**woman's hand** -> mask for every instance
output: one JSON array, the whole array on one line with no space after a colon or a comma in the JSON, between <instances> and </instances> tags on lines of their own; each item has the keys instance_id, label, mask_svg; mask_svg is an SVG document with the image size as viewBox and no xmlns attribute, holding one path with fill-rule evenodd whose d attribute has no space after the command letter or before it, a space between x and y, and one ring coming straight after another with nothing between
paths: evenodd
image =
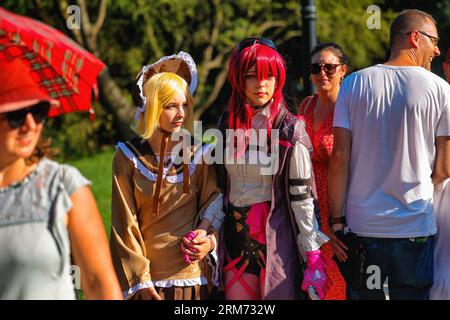
<instances>
[{"instance_id":1,"label":"woman's hand","mask_svg":"<svg viewBox=\"0 0 450 320\"><path fill-rule=\"evenodd\" d=\"M144 288L139 290L133 295L132 299L135 300L162 300L161 298L157 292L154 287L147 287L149 288Z\"/></svg>"},{"instance_id":2,"label":"woman's hand","mask_svg":"<svg viewBox=\"0 0 450 320\"><path fill-rule=\"evenodd\" d=\"M197 234L195 238L190 241L185 237L182 238L181 247L182 252L189 256L191 263L195 263L203 259L212 249L211 242L208 236L206 231L202 229L199 229L192 231Z\"/></svg>"}]
</instances>

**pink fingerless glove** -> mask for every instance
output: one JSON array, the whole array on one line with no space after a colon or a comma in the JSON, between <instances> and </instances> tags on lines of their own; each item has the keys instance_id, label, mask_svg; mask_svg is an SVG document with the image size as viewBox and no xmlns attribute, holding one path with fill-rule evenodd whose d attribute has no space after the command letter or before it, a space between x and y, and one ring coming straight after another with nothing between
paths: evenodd
<instances>
[{"instance_id":1,"label":"pink fingerless glove","mask_svg":"<svg viewBox=\"0 0 450 320\"><path fill-rule=\"evenodd\" d=\"M331 281L326 273L327 263L324 261L320 250L313 250L305 253L307 260L307 266L305 271L301 288L305 291L309 291L308 290L311 285L317 293L320 299L323 299L331 286Z\"/></svg>"},{"instance_id":2,"label":"pink fingerless glove","mask_svg":"<svg viewBox=\"0 0 450 320\"><path fill-rule=\"evenodd\" d=\"M190 241L194 239L195 238L197 234L195 232L191 231L190 230L186 236L186 238ZM191 263L191 262L190 258L188 254L184 254L184 259L186 263ZM188 247L189 250L191 250L194 248Z\"/></svg>"}]
</instances>

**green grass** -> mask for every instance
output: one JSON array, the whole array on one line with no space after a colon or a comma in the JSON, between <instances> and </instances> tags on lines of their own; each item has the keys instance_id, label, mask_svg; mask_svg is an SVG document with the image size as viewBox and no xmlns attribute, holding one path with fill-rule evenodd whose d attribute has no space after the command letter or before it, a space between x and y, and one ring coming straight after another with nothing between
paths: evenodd
<instances>
[{"instance_id":1,"label":"green grass","mask_svg":"<svg viewBox=\"0 0 450 320\"><path fill-rule=\"evenodd\" d=\"M92 182L91 188L97 203L100 212L109 238L111 223L111 202L112 180L112 162L114 154L114 149L98 153L90 157L67 161L67 163L78 168L83 175Z\"/></svg>"}]
</instances>

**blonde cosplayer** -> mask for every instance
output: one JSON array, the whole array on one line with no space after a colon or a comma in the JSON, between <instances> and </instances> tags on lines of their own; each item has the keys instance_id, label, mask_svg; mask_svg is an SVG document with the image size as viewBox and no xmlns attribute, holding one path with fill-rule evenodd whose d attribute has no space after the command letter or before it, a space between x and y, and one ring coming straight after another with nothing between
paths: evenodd
<instances>
[{"instance_id":1,"label":"blonde cosplayer","mask_svg":"<svg viewBox=\"0 0 450 320\"><path fill-rule=\"evenodd\" d=\"M212 151L213 145L205 144L196 148L181 130L193 131L193 96L197 83L195 63L189 54L182 52L175 55L161 58L157 62L143 67L136 77L133 94L137 107L136 115L138 135L125 142L118 142L113 162L113 168L111 249L114 264L124 296L131 299L206 299L218 283L217 236L224 218L222 209L223 195L218 188L214 168L199 160Z\"/></svg>"},{"instance_id":2,"label":"blonde cosplayer","mask_svg":"<svg viewBox=\"0 0 450 320\"><path fill-rule=\"evenodd\" d=\"M163 72L153 76L144 83L143 92L146 102L144 116L140 117L137 129L138 133L145 139L150 138L159 124L160 116L164 106L171 101L177 93L181 91L185 94L188 104L188 109L187 116L184 122L184 128L192 134L193 128L193 111L192 107L193 103L193 99L189 91L189 87L186 81L176 74L168 72Z\"/></svg>"}]
</instances>

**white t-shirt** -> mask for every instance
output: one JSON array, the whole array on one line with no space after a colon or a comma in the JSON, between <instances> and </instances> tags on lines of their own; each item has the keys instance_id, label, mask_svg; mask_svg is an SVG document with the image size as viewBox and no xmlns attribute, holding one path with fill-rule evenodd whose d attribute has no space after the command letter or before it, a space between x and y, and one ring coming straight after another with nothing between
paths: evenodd
<instances>
[{"instance_id":1,"label":"white t-shirt","mask_svg":"<svg viewBox=\"0 0 450 320\"><path fill-rule=\"evenodd\" d=\"M403 238L427 236L436 233L436 225L432 207L433 185L430 177L433 171L435 155L435 137L440 136L450 136L450 86L444 80L421 67L376 65L351 74L343 81L335 108L334 119L334 127L342 127L350 130L352 141L345 213L350 230L362 236L388 238Z\"/></svg>"}]
</instances>

